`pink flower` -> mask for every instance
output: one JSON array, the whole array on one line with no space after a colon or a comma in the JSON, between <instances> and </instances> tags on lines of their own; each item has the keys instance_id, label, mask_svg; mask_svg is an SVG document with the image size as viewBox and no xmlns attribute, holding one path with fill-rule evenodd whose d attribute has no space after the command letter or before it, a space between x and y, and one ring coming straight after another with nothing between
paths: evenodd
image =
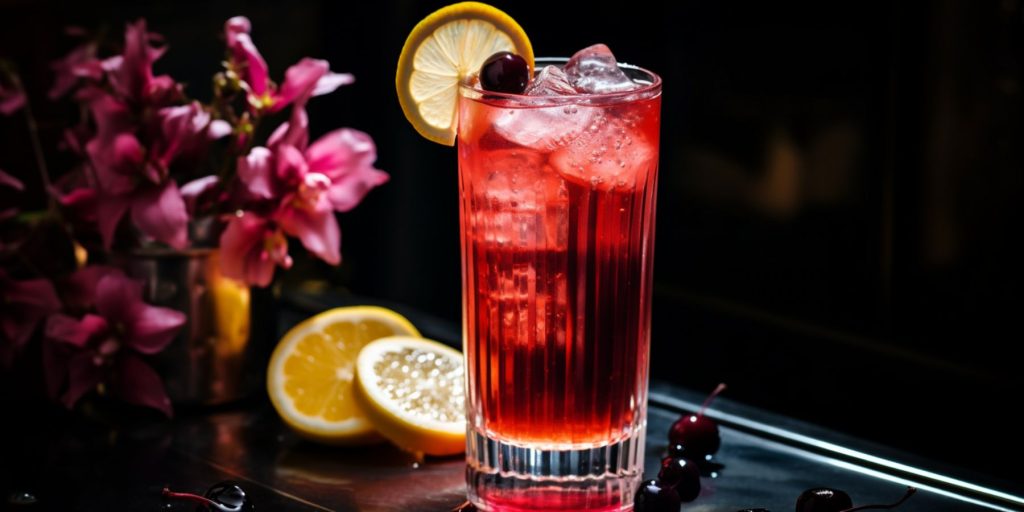
<instances>
[{"instance_id":1,"label":"pink flower","mask_svg":"<svg viewBox=\"0 0 1024 512\"><path fill-rule=\"evenodd\" d=\"M135 135L131 114L127 106L111 96L103 95L92 102L91 107L97 126L97 135L85 145L96 175L99 198L96 211L100 232L107 247L111 246L117 226L126 212L131 211L133 221L142 232L173 247L182 248L187 244L187 216L184 203L174 181L168 178L166 167L161 166L159 157L156 161L148 160L146 151Z\"/></svg>"},{"instance_id":2,"label":"pink flower","mask_svg":"<svg viewBox=\"0 0 1024 512\"><path fill-rule=\"evenodd\" d=\"M97 288L99 283L103 278L111 275L125 277L124 273L120 268L102 265L89 265L76 271L59 283L62 300L69 311L73 313L85 312L95 307Z\"/></svg>"},{"instance_id":3,"label":"pink flower","mask_svg":"<svg viewBox=\"0 0 1024 512\"><path fill-rule=\"evenodd\" d=\"M0 366L9 367L15 354L24 346L40 322L49 315L61 309L61 303L51 282L45 279L16 280L9 278L4 270L0 268Z\"/></svg>"},{"instance_id":4,"label":"pink flower","mask_svg":"<svg viewBox=\"0 0 1024 512\"><path fill-rule=\"evenodd\" d=\"M101 61L101 66L107 73L114 91L121 96L137 104L166 105L182 97L180 86L168 75L153 76L152 64L162 56L167 47L153 47L150 42L161 39L159 35L147 32L145 19L141 19L133 23L126 24L124 47L123 54Z\"/></svg>"},{"instance_id":5,"label":"pink flower","mask_svg":"<svg viewBox=\"0 0 1024 512\"><path fill-rule=\"evenodd\" d=\"M6 86L0 83L0 114L7 116L11 115L23 107L26 101L26 97L22 89Z\"/></svg>"},{"instance_id":6,"label":"pink flower","mask_svg":"<svg viewBox=\"0 0 1024 512\"><path fill-rule=\"evenodd\" d=\"M52 345L46 361L49 390L59 392L62 388L61 401L70 409L84 395L103 383L111 394L127 402L157 409L168 416L172 415L171 405L160 378L141 356L159 353L172 341L186 321L185 315L178 311L146 304L142 299L142 284L114 271L102 276L95 286L95 302L96 314L89 313L80 318L57 314L50 317L46 326L46 336Z\"/></svg>"},{"instance_id":7,"label":"pink flower","mask_svg":"<svg viewBox=\"0 0 1024 512\"><path fill-rule=\"evenodd\" d=\"M230 65L242 81L248 92L248 99L251 107L271 113L280 111L291 103L302 104L311 97L331 93L339 87L354 82L354 77L350 74L336 73L330 72L328 61L306 58L286 70L284 83L278 89L269 79L269 71L265 61L250 37L251 24L249 20L241 15L230 19L225 24L225 36L230 55Z\"/></svg>"},{"instance_id":8,"label":"pink flower","mask_svg":"<svg viewBox=\"0 0 1024 512\"><path fill-rule=\"evenodd\" d=\"M277 206L271 217L285 233L298 238L309 251L332 265L340 263L340 230L333 211L345 212L355 207L371 189L386 182L389 178L387 174L372 167L377 155L373 140L367 134L348 128L338 129L325 135L307 147L308 133L305 126L305 111L297 104L291 122L283 124L269 139L270 148L256 147L238 160L238 176L250 195L259 199L277 201Z\"/></svg>"},{"instance_id":9,"label":"pink flower","mask_svg":"<svg viewBox=\"0 0 1024 512\"><path fill-rule=\"evenodd\" d=\"M147 132L150 148L144 148L139 140L131 111L127 105L111 95L104 94L96 97L90 104L97 126L97 133L86 145L86 152L89 156L96 175L99 198L96 211L101 235L107 247L111 246L118 223L129 210L133 221L142 233L176 248L183 248L187 243L187 228L188 216L183 198L175 182L170 178L169 167L178 158L205 150L205 145L212 136L223 134L211 117L198 103L162 108L157 111L152 126L141 127Z\"/></svg>"},{"instance_id":10,"label":"pink flower","mask_svg":"<svg viewBox=\"0 0 1024 512\"><path fill-rule=\"evenodd\" d=\"M93 42L87 42L76 47L63 58L51 63L51 68L55 74L55 81L48 94L51 100L55 100L65 95L78 84L80 79L86 78L97 82L101 80L104 72L100 61L97 57L97 45Z\"/></svg>"},{"instance_id":11,"label":"pink flower","mask_svg":"<svg viewBox=\"0 0 1024 512\"><path fill-rule=\"evenodd\" d=\"M227 277L258 286L267 286L272 280L275 268L278 266L287 269L293 264L287 249L287 240L281 230L270 220L251 212L247 212L232 218L220 239L222 273Z\"/></svg>"}]
</instances>

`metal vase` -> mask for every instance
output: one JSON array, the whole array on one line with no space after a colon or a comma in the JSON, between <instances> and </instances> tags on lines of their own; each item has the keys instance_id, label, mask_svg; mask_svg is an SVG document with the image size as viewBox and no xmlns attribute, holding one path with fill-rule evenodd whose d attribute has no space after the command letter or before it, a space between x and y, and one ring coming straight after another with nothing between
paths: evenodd
<instances>
[{"instance_id":1,"label":"metal vase","mask_svg":"<svg viewBox=\"0 0 1024 512\"><path fill-rule=\"evenodd\" d=\"M259 376L246 371L250 360L257 358L250 342L251 300L249 287L221 276L217 249L197 248L184 250L152 249L140 250L124 256L123 267L133 277L144 281L144 298L148 303L181 311L187 315L186 324L169 346L154 358L153 362L173 403L180 406L213 405L234 401L248 395L259 382Z\"/></svg>"}]
</instances>

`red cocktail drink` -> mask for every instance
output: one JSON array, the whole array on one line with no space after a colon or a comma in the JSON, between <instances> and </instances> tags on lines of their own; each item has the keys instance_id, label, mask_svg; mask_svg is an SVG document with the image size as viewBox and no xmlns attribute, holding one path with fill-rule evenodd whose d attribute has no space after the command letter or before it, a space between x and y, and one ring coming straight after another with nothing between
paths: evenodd
<instances>
[{"instance_id":1,"label":"red cocktail drink","mask_svg":"<svg viewBox=\"0 0 1024 512\"><path fill-rule=\"evenodd\" d=\"M652 265L660 117L660 78L644 70L621 66L634 85L610 92L530 95L491 94L470 84L462 85L458 131L463 269L464 328L467 383L468 450L470 498L480 507L488 510L587 509L617 510L631 505L632 492L642 470L648 363Z\"/></svg>"}]
</instances>

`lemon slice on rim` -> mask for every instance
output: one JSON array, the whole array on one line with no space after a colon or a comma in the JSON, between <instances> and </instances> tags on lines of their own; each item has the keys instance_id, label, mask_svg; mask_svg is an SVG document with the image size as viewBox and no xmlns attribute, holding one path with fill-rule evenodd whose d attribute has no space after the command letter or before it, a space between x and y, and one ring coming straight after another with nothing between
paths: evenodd
<instances>
[{"instance_id":1,"label":"lemon slice on rim","mask_svg":"<svg viewBox=\"0 0 1024 512\"><path fill-rule=\"evenodd\" d=\"M373 426L356 403L353 394L353 381L357 356L362 348L376 339L396 335L420 336L418 331L409 321L394 311L374 306L359 306L332 309L309 318L288 331L275 348L268 367L267 387L272 403L283 420L302 436L331 444L362 444L381 440Z\"/></svg>"},{"instance_id":2,"label":"lemon slice on rim","mask_svg":"<svg viewBox=\"0 0 1024 512\"><path fill-rule=\"evenodd\" d=\"M396 76L396 88L403 112L419 133L432 141L451 146L456 141L458 86L463 79L476 72L488 57L499 51L510 51L523 57L532 71L534 57L529 39L517 22L503 12L489 5L477 2L462 2L441 8L418 23L407 38L400 55Z\"/></svg>"},{"instance_id":3,"label":"lemon slice on rim","mask_svg":"<svg viewBox=\"0 0 1024 512\"><path fill-rule=\"evenodd\" d=\"M365 346L358 356L355 388L357 400L373 424L382 435L402 449L420 455L450 455L463 452L465 448L465 411L463 358L461 352L434 341L406 336L395 336L379 339Z\"/></svg>"}]
</instances>

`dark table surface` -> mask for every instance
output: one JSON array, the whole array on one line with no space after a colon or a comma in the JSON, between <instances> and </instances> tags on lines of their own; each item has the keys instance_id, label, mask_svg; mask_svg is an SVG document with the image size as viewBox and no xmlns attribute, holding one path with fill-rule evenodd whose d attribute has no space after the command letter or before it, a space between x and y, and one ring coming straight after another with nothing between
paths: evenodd
<instances>
[{"instance_id":1,"label":"dark table surface","mask_svg":"<svg viewBox=\"0 0 1024 512\"><path fill-rule=\"evenodd\" d=\"M327 447L300 439L281 422L262 392L251 399L218 409L182 410L173 421L154 421L152 416L115 415L116 421L102 411L74 415L54 410L9 411L0 448L0 510L129 511L166 510L160 496L162 488L201 493L211 484L226 479L241 481L261 511L448 511L464 502L463 460L459 457L418 460L388 445L354 448ZM848 490L857 504L895 501L910 484L921 490L899 510L926 511L1024 510L1024 484L995 481L961 468L950 468L720 398L708 413L722 424L722 447L714 460L724 466L715 475L702 478L702 496L683 508L687 511L730 511L758 506L777 512L793 510L796 497L807 487L828 486ZM648 422L646 471L653 475L664 450L667 428L682 412L696 409L700 394L659 382L652 382ZM451 326L407 312L426 334L442 339L459 334ZM34 505L16 505L13 499L25 492L37 498ZM194 510L190 505L176 505L169 510ZM294 320L285 315L282 322L286 326Z\"/></svg>"}]
</instances>

